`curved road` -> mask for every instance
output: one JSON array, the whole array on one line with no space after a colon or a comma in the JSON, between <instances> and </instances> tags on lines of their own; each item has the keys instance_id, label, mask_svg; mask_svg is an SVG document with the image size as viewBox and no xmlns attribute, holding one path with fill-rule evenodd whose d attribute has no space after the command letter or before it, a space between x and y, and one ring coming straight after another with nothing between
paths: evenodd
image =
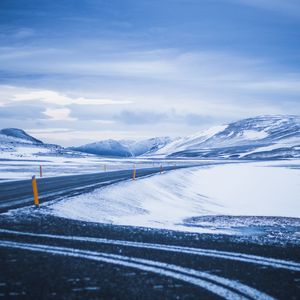
<instances>
[{"instance_id":1,"label":"curved road","mask_svg":"<svg viewBox=\"0 0 300 300\"><path fill-rule=\"evenodd\" d=\"M20 215L13 223L11 217L1 217L0 242L0 299L12 299L16 296L21 299L267 299L296 299L299 295L300 261L298 248L290 247L283 248L231 242L221 235L217 239L209 236L190 234L114 226L77 222L44 215L39 217L32 215L20 219Z\"/></svg>"},{"instance_id":2,"label":"curved road","mask_svg":"<svg viewBox=\"0 0 300 300\"><path fill-rule=\"evenodd\" d=\"M96 188L124 180L132 179L133 170L119 170L121 171L105 172L99 173L74 175L55 177L41 178L37 178L37 182L40 202L50 201L64 196L64 197L86 192ZM29 205L33 203L32 183L31 180L24 180L0 182L0 213L10 209ZM141 177L161 172L159 168L145 168L141 169L137 169L136 178ZM162 171L168 171L189 166L165 166Z\"/></svg>"},{"instance_id":3,"label":"curved road","mask_svg":"<svg viewBox=\"0 0 300 300\"><path fill-rule=\"evenodd\" d=\"M227 236L176 232L143 228L117 226L76 221L56 217L43 212L48 207L42 207L38 210L31 208L25 211L14 211L7 214L0 214L0 299L152 299L260 299L264 300L279 299L299 299L300 291L300 253L297 245L261 245L237 239L232 239ZM125 171L42 179L38 181L41 198L45 201L74 193L74 188L79 193L86 190L118 181L131 178L133 170ZM31 202L31 181L26 181L1 183L1 202L3 210L15 206L23 206ZM159 172L158 168L138 170L137 177ZM12 188L18 183L18 189Z\"/></svg>"}]
</instances>

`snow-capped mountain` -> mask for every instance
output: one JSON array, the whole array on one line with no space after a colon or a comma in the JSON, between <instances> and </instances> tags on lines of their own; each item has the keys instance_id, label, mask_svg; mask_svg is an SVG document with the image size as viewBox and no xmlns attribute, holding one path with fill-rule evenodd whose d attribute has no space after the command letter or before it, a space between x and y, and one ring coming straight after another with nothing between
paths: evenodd
<instances>
[{"instance_id":1,"label":"snow-capped mountain","mask_svg":"<svg viewBox=\"0 0 300 300\"><path fill-rule=\"evenodd\" d=\"M118 141L110 139L109 140L105 140L88 144L77 147L73 147L70 149L77 151L104 156L108 156L127 157L132 157L131 153L127 147L123 145Z\"/></svg>"},{"instance_id":2,"label":"snow-capped mountain","mask_svg":"<svg viewBox=\"0 0 300 300\"><path fill-rule=\"evenodd\" d=\"M245 119L226 125L214 127L198 134L186 137L173 142L157 151L155 155L173 157L233 158L254 159L262 159L300 157L300 116L260 116L258 117Z\"/></svg>"},{"instance_id":3,"label":"snow-capped mountain","mask_svg":"<svg viewBox=\"0 0 300 300\"><path fill-rule=\"evenodd\" d=\"M174 139L167 137L159 137L147 139L139 141L127 140L105 140L77 147L65 148L57 145L47 144L29 135L24 131L20 129L10 128L0 130L0 158L34 157L51 156L59 156L72 157L77 156L84 157L84 155L92 154L109 157L131 157L142 156L162 158L169 157L174 158L178 157L187 158L244 159L269 159L292 158L300 158L300 116L260 116L258 117L250 118L231 123L227 125L216 126L204 131L187 137Z\"/></svg>"},{"instance_id":4,"label":"snow-capped mountain","mask_svg":"<svg viewBox=\"0 0 300 300\"><path fill-rule=\"evenodd\" d=\"M119 141L111 139L92 143L77 147L71 147L72 150L104 156L129 157L133 157L142 155L148 153L152 153L163 147L174 140L168 137L155 137L157 138L146 139L141 141L127 140L119 140Z\"/></svg>"},{"instance_id":5,"label":"snow-capped mountain","mask_svg":"<svg viewBox=\"0 0 300 300\"><path fill-rule=\"evenodd\" d=\"M120 141L123 145L127 147L133 156L138 156L146 154L150 154L155 152L168 144L174 140L169 137L154 137L156 138L152 138L139 141L126 140Z\"/></svg>"},{"instance_id":6,"label":"snow-capped mountain","mask_svg":"<svg viewBox=\"0 0 300 300\"><path fill-rule=\"evenodd\" d=\"M0 158L12 160L17 159L43 159L48 156L79 157L80 153L69 150L62 147L58 145L52 144L46 144L30 135L21 129L13 128L6 128L1 130L0 131Z\"/></svg>"},{"instance_id":7,"label":"snow-capped mountain","mask_svg":"<svg viewBox=\"0 0 300 300\"><path fill-rule=\"evenodd\" d=\"M43 142L31 136L24 131L20 129L14 128L7 128L0 130L0 144L9 143L16 143L35 144L43 144Z\"/></svg>"},{"instance_id":8,"label":"snow-capped mountain","mask_svg":"<svg viewBox=\"0 0 300 300\"><path fill-rule=\"evenodd\" d=\"M8 128L0 130L0 150L2 158L37 157L51 155L74 156L83 156L84 154L92 154L110 157L133 157L148 153L154 152L164 146L173 141L170 137L160 137L147 139L139 141L127 140L123 140L119 141L111 139L92 143L77 147L64 148L58 145L46 144L30 135L23 130L15 128Z\"/></svg>"}]
</instances>

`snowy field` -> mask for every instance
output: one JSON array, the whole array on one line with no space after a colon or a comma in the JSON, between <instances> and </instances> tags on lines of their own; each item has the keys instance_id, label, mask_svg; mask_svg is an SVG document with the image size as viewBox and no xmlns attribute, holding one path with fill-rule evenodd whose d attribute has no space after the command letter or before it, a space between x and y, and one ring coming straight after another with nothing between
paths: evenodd
<instances>
[{"instance_id":1,"label":"snowy field","mask_svg":"<svg viewBox=\"0 0 300 300\"><path fill-rule=\"evenodd\" d=\"M30 155L15 158L17 157L8 158L4 153L0 153L0 181L9 180L16 180L29 179L35 174L38 178L40 174L40 166L42 166L42 173L43 177L47 177L93 173L131 169L135 165L137 169L144 168L158 167L162 164L164 166L170 166L174 165L199 163L199 161L192 161L186 160L182 161L170 160L134 159L103 158L90 155L76 157L56 156L52 156L48 155L44 157L39 156L37 157Z\"/></svg>"},{"instance_id":2,"label":"snowy field","mask_svg":"<svg viewBox=\"0 0 300 300\"><path fill-rule=\"evenodd\" d=\"M155 159L144 157L119 157L106 155L106 156L95 155L76 151L67 148L63 148L57 145L45 144L39 141L33 143L34 138L28 135L20 129L10 129L14 136L8 136L0 133L0 181L30 179L33 175L40 176L40 166L42 169L42 176L47 177L93 173L133 169L134 165L137 169L142 168L158 167L161 165L166 166L190 164L199 164L200 160L184 159L167 159L163 158ZM152 146L153 140L145 140L146 144L137 144L135 151L141 151L141 147L148 147ZM22 139L17 137L21 135Z\"/></svg>"},{"instance_id":3,"label":"snowy field","mask_svg":"<svg viewBox=\"0 0 300 300\"><path fill-rule=\"evenodd\" d=\"M240 163L177 170L132 181L123 182L99 189L92 192L51 204L46 204L45 212L61 217L85 221L121 225L137 226L195 232L235 234L254 223L259 226L263 224L267 226L300 225L299 220L289 218L300 218L300 160L288 161ZM251 216L270 216L266 220ZM212 216L223 215L217 220ZM290 217L284 220L276 217ZM250 216L244 219L239 216ZM300 230L294 233L299 236ZM247 232L252 234L253 228ZM233 219L225 216L235 216Z\"/></svg>"}]
</instances>

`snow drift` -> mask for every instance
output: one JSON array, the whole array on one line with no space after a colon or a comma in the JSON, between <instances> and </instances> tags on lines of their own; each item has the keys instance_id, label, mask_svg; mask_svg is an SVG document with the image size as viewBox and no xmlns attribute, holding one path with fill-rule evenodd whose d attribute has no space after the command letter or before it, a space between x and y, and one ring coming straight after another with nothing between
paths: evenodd
<instances>
[{"instance_id":1,"label":"snow drift","mask_svg":"<svg viewBox=\"0 0 300 300\"><path fill-rule=\"evenodd\" d=\"M78 196L55 203L48 207L54 215L77 220L115 224L179 230L201 232L201 227L191 226L190 220L199 216L214 215L259 216L273 216L300 217L300 205L298 197L300 193L299 178L299 169L288 167L287 163L281 162L277 167L266 163L249 163L220 165L212 167L197 167L179 170L134 181L129 181L102 188L90 193ZM298 164L294 163L294 167L300 166L298 160Z\"/></svg>"}]
</instances>

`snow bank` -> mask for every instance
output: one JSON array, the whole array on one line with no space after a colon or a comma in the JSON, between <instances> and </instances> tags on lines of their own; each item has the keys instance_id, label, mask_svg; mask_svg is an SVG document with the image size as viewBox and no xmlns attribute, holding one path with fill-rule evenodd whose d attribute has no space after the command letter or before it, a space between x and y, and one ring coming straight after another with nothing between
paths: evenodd
<instances>
[{"instance_id":1,"label":"snow bank","mask_svg":"<svg viewBox=\"0 0 300 300\"><path fill-rule=\"evenodd\" d=\"M189 228L186 220L196 216L213 215L272 216L300 217L300 182L299 161L290 166L291 162L276 162L276 166L263 162L221 165L207 168L200 167L178 170L167 173L133 181L124 182L96 190L90 193L67 199L49 206L51 213L57 216L79 220L122 225L128 225L201 232L201 228Z\"/></svg>"}]
</instances>

